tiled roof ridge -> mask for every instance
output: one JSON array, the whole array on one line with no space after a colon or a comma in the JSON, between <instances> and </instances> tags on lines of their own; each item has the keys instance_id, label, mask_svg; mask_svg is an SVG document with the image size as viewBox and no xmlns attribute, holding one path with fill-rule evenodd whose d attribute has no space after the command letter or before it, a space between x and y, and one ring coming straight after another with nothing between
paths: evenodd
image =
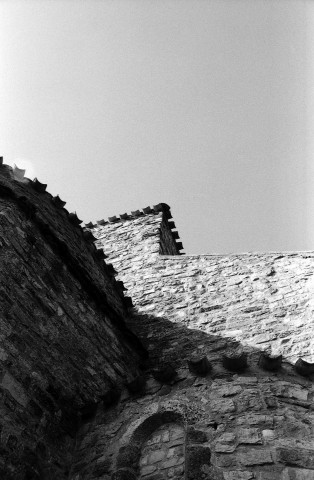
<instances>
[{"instance_id":1,"label":"tiled roof ridge","mask_svg":"<svg viewBox=\"0 0 314 480\"><path fill-rule=\"evenodd\" d=\"M105 262L106 255L104 253L102 249L97 249L94 243L96 239L90 231L86 231L81 225L82 221L77 216L76 212L68 212L68 210L64 208L66 203L58 196L60 195L54 196L46 191L47 185L48 184L40 183L36 177L32 180L24 176L26 171L16 166L12 167L9 165L3 163L3 157L0 155L0 169L6 169L6 170L14 180L30 188L39 195L44 195L49 197L56 210L62 210L67 214L69 222L74 230L76 227L80 232L87 246L94 249L93 256L98 265L100 261L105 271L112 279L123 300L126 307L132 306L132 299L129 297L124 295L123 292L127 290L121 281L115 279L116 272L112 264ZM28 214L34 216L36 213L37 207L33 205L30 199L15 192L10 186L0 183L0 196L1 194L7 195L13 198L18 202L22 209L28 212ZM51 230L47 224L42 227Z\"/></svg>"},{"instance_id":2,"label":"tiled roof ridge","mask_svg":"<svg viewBox=\"0 0 314 480\"><path fill-rule=\"evenodd\" d=\"M112 216L108 217L108 221L101 219L95 222L97 223L90 222L87 224L85 224L85 227L90 228L94 228L112 223L124 222L128 220L134 220L140 217L151 215L156 215L160 213L165 213L167 220L172 218L170 207L167 203L160 203L155 205L151 208L150 206L143 208L140 210L131 211L131 214L126 213Z\"/></svg>"}]
</instances>

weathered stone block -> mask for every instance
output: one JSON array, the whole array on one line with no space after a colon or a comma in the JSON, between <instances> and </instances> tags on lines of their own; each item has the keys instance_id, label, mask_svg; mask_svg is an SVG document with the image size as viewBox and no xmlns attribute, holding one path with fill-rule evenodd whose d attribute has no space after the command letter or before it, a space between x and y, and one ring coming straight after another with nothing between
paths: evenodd
<instances>
[{"instance_id":1,"label":"weathered stone block","mask_svg":"<svg viewBox=\"0 0 314 480\"><path fill-rule=\"evenodd\" d=\"M161 467L162 469L166 469L183 464L184 463L184 459L181 455L181 457L178 457L172 458L163 462L162 461Z\"/></svg>"},{"instance_id":2,"label":"weathered stone block","mask_svg":"<svg viewBox=\"0 0 314 480\"><path fill-rule=\"evenodd\" d=\"M242 452L238 454L238 457L241 464L247 466L270 464L274 463L272 456L270 451L266 450L259 450L255 449L257 450L251 450L247 452Z\"/></svg>"},{"instance_id":3,"label":"weathered stone block","mask_svg":"<svg viewBox=\"0 0 314 480\"><path fill-rule=\"evenodd\" d=\"M264 398L267 408L271 409L275 409L278 405L278 402L276 398L272 396L265 396L265 398Z\"/></svg>"},{"instance_id":4,"label":"weathered stone block","mask_svg":"<svg viewBox=\"0 0 314 480\"><path fill-rule=\"evenodd\" d=\"M157 469L157 467L153 465L148 465L141 468L141 475L143 476L150 475L150 474L155 472Z\"/></svg>"},{"instance_id":5,"label":"weathered stone block","mask_svg":"<svg viewBox=\"0 0 314 480\"><path fill-rule=\"evenodd\" d=\"M169 449L167 454L167 458L172 458L176 456L182 456L184 453L184 446L182 445L170 448Z\"/></svg>"},{"instance_id":6,"label":"weathered stone block","mask_svg":"<svg viewBox=\"0 0 314 480\"><path fill-rule=\"evenodd\" d=\"M161 435L154 434L152 438L150 438L147 442L146 441L147 445L159 444L161 441Z\"/></svg>"},{"instance_id":7,"label":"weathered stone block","mask_svg":"<svg viewBox=\"0 0 314 480\"><path fill-rule=\"evenodd\" d=\"M239 428L237 435L239 444L261 444L262 440L260 432L257 428L253 428L247 429L241 428L240 430Z\"/></svg>"},{"instance_id":8,"label":"weathered stone block","mask_svg":"<svg viewBox=\"0 0 314 480\"><path fill-rule=\"evenodd\" d=\"M211 401L211 406L212 410L221 413L227 413L235 411L235 405L232 399L216 399L218 400L213 399L212 403Z\"/></svg>"},{"instance_id":9,"label":"weathered stone block","mask_svg":"<svg viewBox=\"0 0 314 480\"><path fill-rule=\"evenodd\" d=\"M235 433L229 432L225 432L218 439L220 443L234 443L236 438L236 437Z\"/></svg>"},{"instance_id":10,"label":"weathered stone block","mask_svg":"<svg viewBox=\"0 0 314 480\"><path fill-rule=\"evenodd\" d=\"M297 386L293 387L288 388L288 391L287 395L288 397L302 401L307 401L308 397L308 391Z\"/></svg>"},{"instance_id":11,"label":"weathered stone block","mask_svg":"<svg viewBox=\"0 0 314 480\"><path fill-rule=\"evenodd\" d=\"M314 480L314 470L302 469L289 468L285 468L282 473L280 479L281 480Z\"/></svg>"},{"instance_id":12,"label":"weathered stone block","mask_svg":"<svg viewBox=\"0 0 314 480\"><path fill-rule=\"evenodd\" d=\"M292 465L298 466L303 468L307 468L314 469L314 450L307 450L295 448L280 448L277 450L278 458L279 462L284 463L287 465Z\"/></svg>"},{"instance_id":13,"label":"weathered stone block","mask_svg":"<svg viewBox=\"0 0 314 480\"><path fill-rule=\"evenodd\" d=\"M171 441L178 439L180 439L184 437L184 432L182 427L177 426L171 429L170 438Z\"/></svg>"},{"instance_id":14,"label":"weathered stone block","mask_svg":"<svg viewBox=\"0 0 314 480\"><path fill-rule=\"evenodd\" d=\"M224 480L250 480L255 478L254 474L252 472L240 470L235 470L237 471L232 471L224 472L223 475Z\"/></svg>"},{"instance_id":15,"label":"weathered stone block","mask_svg":"<svg viewBox=\"0 0 314 480\"><path fill-rule=\"evenodd\" d=\"M225 444L218 442L217 442L215 446L215 452L218 453L231 453L235 451L236 447L236 445L234 444Z\"/></svg>"},{"instance_id":16,"label":"weathered stone block","mask_svg":"<svg viewBox=\"0 0 314 480\"><path fill-rule=\"evenodd\" d=\"M184 442L184 438L182 437L183 438L179 438L175 440L169 442L168 446L169 448L171 447L182 446Z\"/></svg>"},{"instance_id":17,"label":"weathered stone block","mask_svg":"<svg viewBox=\"0 0 314 480\"><path fill-rule=\"evenodd\" d=\"M229 384L231 385L227 385L220 387L218 391L221 396L225 397L234 396L242 392L242 387L239 385L235 385Z\"/></svg>"},{"instance_id":18,"label":"weathered stone block","mask_svg":"<svg viewBox=\"0 0 314 480\"><path fill-rule=\"evenodd\" d=\"M148 462L149 464L153 464L160 461L161 460L165 457L165 451L161 450L158 450L151 453L148 458Z\"/></svg>"},{"instance_id":19,"label":"weathered stone block","mask_svg":"<svg viewBox=\"0 0 314 480\"><path fill-rule=\"evenodd\" d=\"M276 432L274 430L266 429L262 431L262 435L265 442L270 442L276 438Z\"/></svg>"},{"instance_id":20,"label":"weathered stone block","mask_svg":"<svg viewBox=\"0 0 314 480\"><path fill-rule=\"evenodd\" d=\"M227 454L220 454L216 455L216 462L219 467L225 468L229 468L236 467L237 463L237 460L235 455L230 454L226 453Z\"/></svg>"},{"instance_id":21,"label":"weathered stone block","mask_svg":"<svg viewBox=\"0 0 314 480\"><path fill-rule=\"evenodd\" d=\"M182 466L174 467L173 467L169 469L167 474L168 478L176 480L177 478L181 478L183 479L182 475L184 472L184 465L180 465Z\"/></svg>"},{"instance_id":22,"label":"weathered stone block","mask_svg":"<svg viewBox=\"0 0 314 480\"><path fill-rule=\"evenodd\" d=\"M256 476L253 478L256 478L258 480L281 480L281 474L280 470L275 469L271 469L271 471L268 471L270 470L256 472Z\"/></svg>"}]
</instances>

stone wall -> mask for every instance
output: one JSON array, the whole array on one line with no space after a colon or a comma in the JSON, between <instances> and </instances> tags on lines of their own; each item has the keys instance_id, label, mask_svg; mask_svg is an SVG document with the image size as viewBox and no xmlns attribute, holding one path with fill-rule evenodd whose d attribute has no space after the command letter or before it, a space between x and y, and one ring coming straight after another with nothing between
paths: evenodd
<instances>
[{"instance_id":1,"label":"stone wall","mask_svg":"<svg viewBox=\"0 0 314 480\"><path fill-rule=\"evenodd\" d=\"M183 479L185 466L185 433L183 427L174 423L165 424L153 432L143 446L139 463L139 475L141 479L149 478L153 473L155 478L165 479L170 478Z\"/></svg>"},{"instance_id":2,"label":"stone wall","mask_svg":"<svg viewBox=\"0 0 314 480\"><path fill-rule=\"evenodd\" d=\"M1 435L0 476L5 479L136 480L184 479L189 480L297 480L314 479L313 364L313 323L314 253L302 253L184 256L168 205L161 204L92 225L83 231L75 214L69 214L60 199L45 192L45 185L25 179L21 170L0 165L0 260L1 338L0 353ZM126 287L134 305L122 293ZM118 273L104 261L104 253ZM95 248L91 231L97 239Z\"/></svg>"},{"instance_id":3,"label":"stone wall","mask_svg":"<svg viewBox=\"0 0 314 480\"><path fill-rule=\"evenodd\" d=\"M194 331L209 333L211 338L216 337L218 344L227 339L238 341L242 344L282 353L287 361L294 362L300 357L308 361L314 361L314 348L311 339L314 333L313 315L314 311L314 253L255 253L249 254L182 256L176 255L162 255L159 238L160 225L166 220L163 214L158 215L148 214L143 217L94 229L98 247L102 247L118 272L118 278L123 281L134 303L132 328L146 343L153 356L162 354L159 338L166 349L168 330L169 342L173 345L173 330L178 334L176 354L181 356L180 345L185 349L185 339L180 337L180 327L184 326Z\"/></svg>"},{"instance_id":4,"label":"stone wall","mask_svg":"<svg viewBox=\"0 0 314 480\"><path fill-rule=\"evenodd\" d=\"M300 357L310 362L314 360L313 344L311 340L314 333L313 315L314 261L314 253L298 254L261 254L224 256L203 256L159 257L156 262L137 277L122 274L121 277L132 296L135 307L133 311L133 328L146 342L153 355L161 351L155 335L151 337L152 331L157 334L159 325L169 330L169 342L173 341L173 330L180 331L180 327L185 326L189 329L210 334L211 340L215 336L218 343L230 339L265 350L282 353L287 361L294 362ZM180 344L185 344L184 339L179 337L177 354L181 356ZM162 341L164 345L167 337L163 334Z\"/></svg>"},{"instance_id":5,"label":"stone wall","mask_svg":"<svg viewBox=\"0 0 314 480\"><path fill-rule=\"evenodd\" d=\"M176 377L166 383L157 380L146 371L146 385L141 392L131 395L124 391L119 402L109 409L101 407L82 438L81 448L86 464L85 475L72 477L73 479L100 480L164 480L170 478L225 480L301 480L314 478L314 425L313 402L314 390L313 383L299 375L282 370L270 373L253 364L243 373L234 373L222 368L203 376L191 373L186 365L178 369Z\"/></svg>"},{"instance_id":6,"label":"stone wall","mask_svg":"<svg viewBox=\"0 0 314 480\"><path fill-rule=\"evenodd\" d=\"M115 281L110 269L98 255L91 239L86 236L74 217L69 215L61 204L56 204L38 183L24 179L20 171L4 166L0 166L0 369L0 453L0 477L4 479L33 479L68 478L79 422L93 415L97 404L101 399L110 397L112 388L127 383L129 378L138 375L138 358L144 351L136 337L125 326L124 319L127 313L121 286Z\"/></svg>"},{"instance_id":7,"label":"stone wall","mask_svg":"<svg viewBox=\"0 0 314 480\"><path fill-rule=\"evenodd\" d=\"M98 226L93 231L98 244L109 257L132 298L133 306L128 324L148 348L149 354L136 392L124 390L118 403L110 408L100 408L94 420L88 425L88 434L82 434L82 446L93 445L93 451L85 457L88 473L87 480L120 480L180 478L183 473L185 480L213 479L236 480L295 480L314 479L313 366L299 360L313 361L313 314L314 256L313 252L301 253L183 256L164 251L159 237L162 223L168 228L168 239L172 235L169 214L148 212L144 215ZM169 430L169 424L183 430L184 472L168 472L168 446L161 435ZM160 437L160 442L156 444L156 455L152 455L150 442ZM178 453L173 462L180 462L182 453Z\"/></svg>"}]
</instances>

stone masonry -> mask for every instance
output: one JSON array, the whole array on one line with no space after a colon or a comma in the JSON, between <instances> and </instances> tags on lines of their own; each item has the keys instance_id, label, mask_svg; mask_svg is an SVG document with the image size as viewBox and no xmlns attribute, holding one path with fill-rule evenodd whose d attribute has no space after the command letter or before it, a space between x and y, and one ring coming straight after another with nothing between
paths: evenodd
<instances>
[{"instance_id":1,"label":"stone masonry","mask_svg":"<svg viewBox=\"0 0 314 480\"><path fill-rule=\"evenodd\" d=\"M154 474L155 478L160 478L160 480L171 478L184 478L184 461L185 459L184 432L183 428L175 424L165 424L154 432L148 440L143 448L139 464L140 466L140 478L144 479Z\"/></svg>"},{"instance_id":2,"label":"stone masonry","mask_svg":"<svg viewBox=\"0 0 314 480\"><path fill-rule=\"evenodd\" d=\"M0 346L0 430L1 434L0 459L0 479L68 478L78 423L87 416L92 415L95 403L110 392L113 385L125 383L128 376L138 373L139 343L123 323L127 310L120 285L116 288L111 271L98 260L97 250L78 224L76 216L70 216L38 183L27 181L19 172L2 165L0 169Z\"/></svg>"},{"instance_id":3,"label":"stone masonry","mask_svg":"<svg viewBox=\"0 0 314 480\"><path fill-rule=\"evenodd\" d=\"M147 383L136 393L125 392L116 406L112 407L112 416L100 411L90 429L90 437L104 445L107 432L114 428L108 453L108 474L100 478L121 478L141 478L148 438L157 434L166 420L175 418L177 426L184 429L185 479L303 479L314 479L313 446L313 376L307 376L294 366L300 357L305 362L313 362L313 314L314 256L312 252L292 253L187 256L179 254L181 249L168 206L163 204L152 211L137 212L91 226L98 247L102 248L118 272L117 278L123 281L134 304L127 322L150 352L143 374ZM158 448L158 461L147 463L147 478L153 480L164 476L162 465L166 463L166 446L160 441ZM135 443L141 454L138 460L136 455L128 467L119 468L119 452L134 448ZM191 360L206 358L209 366L206 372L191 369ZM263 352L269 360L282 357L278 368L271 369L260 360ZM245 358L244 367L235 363L241 354ZM94 461L90 457L89 472ZM225 361L229 354L231 364Z\"/></svg>"},{"instance_id":4,"label":"stone masonry","mask_svg":"<svg viewBox=\"0 0 314 480\"><path fill-rule=\"evenodd\" d=\"M0 478L11 480L47 479L90 480L314 480L314 353L312 340L314 332L314 253L255 253L224 255L185 255L168 206L160 204L82 227L77 216L66 211L63 200L46 192L46 185L25 178L23 171L6 166L0 160L0 339Z\"/></svg>"}]
</instances>

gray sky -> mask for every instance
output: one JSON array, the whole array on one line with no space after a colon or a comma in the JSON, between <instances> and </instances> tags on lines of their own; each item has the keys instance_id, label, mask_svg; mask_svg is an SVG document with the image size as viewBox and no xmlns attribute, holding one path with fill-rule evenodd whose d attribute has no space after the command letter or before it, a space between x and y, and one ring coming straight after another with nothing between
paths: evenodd
<instances>
[{"instance_id":1,"label":"gray sky","mask_svg":"<svg viewBox=\"0 0 314 480\"><path fill-rule=\"evenodd\" d=\"M298 0L85 0L0 0L0 151L6 163L28 166L27 175L48 184L48 190L65 200L69 211L76 211L86 223L162 202L170 204L186 253L199 253L314 249L314 2Z\"/></svg>"}]
</instances>

